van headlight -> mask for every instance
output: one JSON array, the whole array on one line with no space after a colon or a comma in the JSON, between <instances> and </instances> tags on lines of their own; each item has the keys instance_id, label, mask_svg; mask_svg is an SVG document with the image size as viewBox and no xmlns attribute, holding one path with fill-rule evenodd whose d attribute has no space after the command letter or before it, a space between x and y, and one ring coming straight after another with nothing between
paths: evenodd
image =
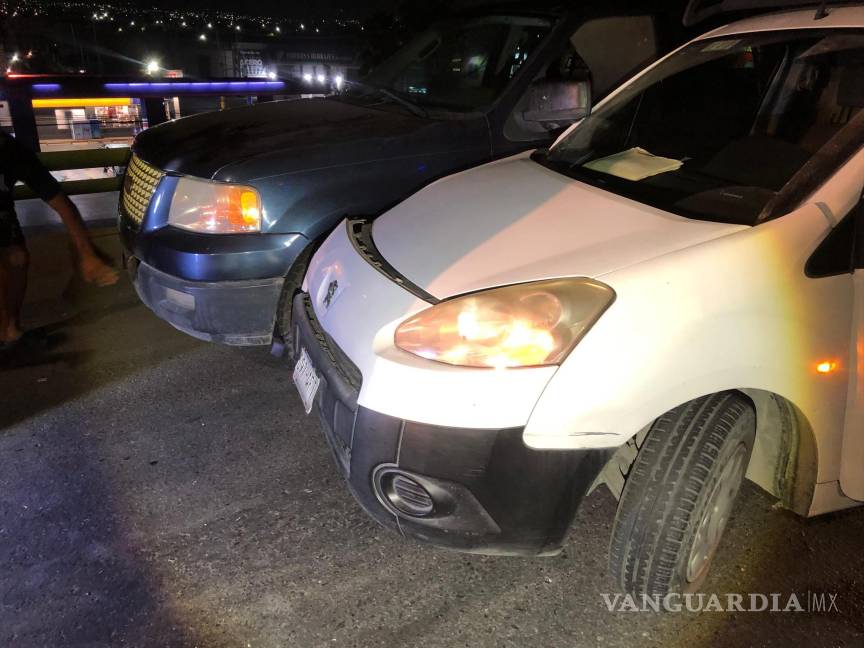
<instances>
[{"instance_id":1,"label":"van headlight","mask_svg":"<svg viewBox=\"0 0 864 648\"><path fill-rule=\"evenodd\" d=\"M177 183L169 210L168 223L173 226L198 232L215 234L260 232L261 228L262 211L260 195L254 188L241 185L221 183L192 178L182 177Z\"/></svg>"},{"instance_id":2,"label":"van headlight","mask_svg":"<svg viewBox=\"0 0 864 648\"><path fill-rule=\"evenodd\" d=\"M586 278L568 278L519 284L487 290L450 299L428 308L400 324L396 329L394 342L397 347L421 357L453 365L470 367L503 368L560 364L615 299L615 293L609 286Z\"/></svg>"}]
</instances>

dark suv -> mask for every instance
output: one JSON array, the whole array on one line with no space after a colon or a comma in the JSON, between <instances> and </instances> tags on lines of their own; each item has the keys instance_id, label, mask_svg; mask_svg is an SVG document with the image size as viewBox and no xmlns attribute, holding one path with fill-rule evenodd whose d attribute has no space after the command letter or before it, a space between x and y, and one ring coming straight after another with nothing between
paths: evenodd
<instances>
[{"instance_id":1,"label":"dark suv","mask_svg":"<svg viewBox=\"0 0 864 648\"><path fill-rule=\"evenodd\" d=\"M346 215L377 215L436 178L498 158L549 145L555 136L584 115L591 102L658 54L657 26L675 22L658 20L647 7L634 10L634 3L610 3L591 9L485 9L436 23L357 83L345 81L338 92L325 98L279 101L189 117L151 128L137 137L119 205L119 225L131 274L140 298L160 317L199 339L237 345L267 344L289 330L291 302L316 243Z\"/></svg>"}]
</instances>

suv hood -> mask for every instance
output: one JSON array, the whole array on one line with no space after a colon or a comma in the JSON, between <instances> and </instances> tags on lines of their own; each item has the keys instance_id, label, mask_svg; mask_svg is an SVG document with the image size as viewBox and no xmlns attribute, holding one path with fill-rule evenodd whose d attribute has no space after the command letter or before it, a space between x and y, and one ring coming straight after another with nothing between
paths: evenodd
<instances>
[{"instance_id":1,"label":"suv hood","mask_svg":"<svg viewBox=\"0 0 864 648\"><path fill-rule=\"evenodd\" d=\"M600 277L606 273L746 228L746 226L698 221L674 215L568 178L530 160L527 153L448 177L431 185L375 220L371 234L381 255L400 273L439 299L491 287L564 276Z\"/></svg>"},{"instance_id":2,"label":"suv hood","mask_svg":"<svg viewBox=\"0 0 864 648\"><path fill-rule=\"evenodd\" d=\"M383 138L399 138L422 128L432 122L415 116L365 107L339 100L324 98L279 101L186 117L150 128L137 137L133 149L141 158L160 169L205 178L212 178L224 167L247 159L288 149L301 166L307 166L316 152L363 140L379 140Z\"/></svg>"}]
</instances>

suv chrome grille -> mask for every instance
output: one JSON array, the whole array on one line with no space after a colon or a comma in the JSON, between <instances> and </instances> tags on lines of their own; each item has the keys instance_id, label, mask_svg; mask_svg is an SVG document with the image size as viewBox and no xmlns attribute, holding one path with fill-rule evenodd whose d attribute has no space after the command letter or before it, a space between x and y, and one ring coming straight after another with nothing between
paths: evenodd
<instances>
[{"instance_id":1,"label":"suv chrome grille","mask_svg":"<svg viewBox=\"0 0 864 648\"><path fill-rule=\"evenodd\" d=\"M161 171L143 161L133 154L126 170L120 204L122 215L138 227L142 222L151 199L160 181L165 174Z\"/></svg>"}]
</instances>

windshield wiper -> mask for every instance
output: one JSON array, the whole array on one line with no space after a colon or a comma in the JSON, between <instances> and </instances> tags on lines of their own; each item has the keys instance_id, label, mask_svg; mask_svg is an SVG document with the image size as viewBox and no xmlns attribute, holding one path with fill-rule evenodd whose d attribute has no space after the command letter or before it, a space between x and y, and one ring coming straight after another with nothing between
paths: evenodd
<instances>
[{"instance_id":1,"label":"windshield wiper","mask_svg":"<svg viewBox=\"0 0 864 648\"><path fill-rule=\"evenodd\" d=\"M386 97L402 106L415 115L424 118L428 118L428 112L421 107L404 98L398 94L384 87L373 85L366 82L358 81L353 81L349 83L373 91Z\"/></svg>"},{"instance_id":2,"label":"windshield wiper","mask_svg":"<svg viewBox=\"0 0 864 648\"><path fill-rule=\"evenodd\" d=\"M414 114L424 118L428 117L428 112L421 107L411 102L388 89L379 87L380 88L376 88L380 93L402 105Z\"/></svg>"}]
</instances>

